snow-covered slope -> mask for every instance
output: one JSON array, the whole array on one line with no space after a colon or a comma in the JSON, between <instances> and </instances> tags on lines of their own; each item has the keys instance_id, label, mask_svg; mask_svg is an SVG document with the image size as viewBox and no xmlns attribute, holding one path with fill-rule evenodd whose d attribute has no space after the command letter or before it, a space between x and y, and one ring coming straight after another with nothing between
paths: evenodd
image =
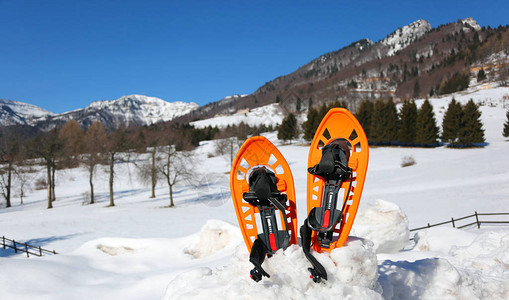
<instances>
[{"instance_id":1,"label":"snow-covered slope","mask_svg":"<svg viewBox=\"0 0 509 300\"><path fill-rule=\"evenodd\" d=\"M0 281L2 285L2 299L196 299L334 299L341 298L364 299L509 299L509 227L488 225L460 230L447 225L418 232L415 244L409 242L401 252L408 229L445 221L478 212L508 212L507 197L509 190L509 143L501 134L506 112L509 108L509 88L496 88L487 90L471 90L454 96L460 102L473 98L476 102L485 104L481 108L488 146L475 149L375 147L370 149L370 161L359 213L346 246L335 250L330 255L315 254L330 274L329 280L319 284L312 283L307 270L309 265L298 245L277 253L263 264L272 276L257 284L249 278L248 252L240 235L229 189L228 157L214 156L215 142L206 140L196 150L195 184L184 182L175 186L175 208L167 208L169 201L168 188L161 182L156 191L157 198L150 198L150 189L137 179L134 167L124 163L115 166L115 207L108 207L108 176L105 165L97 170L94 180L98 204L84 205L88 184L87 169L56 170L56 199L51 210L46 210L45 190L27 190L23 205L19 205L19 192L16 187L12 208L0 208L0 234L21 242L27 242L58 251L59 255L27 258L24 254L0 247ZM300 226L306 216L306 174L308 146L281 145L273 132L264 134L278 146L290 165L296 186L297 218ZM451 96L431 99L437 113L443 111ZM412 155L417 163L411 167L401 168L402 157ZM32 183L45 174L41 167L32 174Z\"/></svg>"},{"instance_id":2,"label":"snow-covered slope","mask_svg":"<svg viewBox=\"0 0 509 300\"><path fill-rule=\"evenodd\" d=\"M192 122L191 124L197 128L203 128L209 126L221 128L225 128L229 125L237 125L242 122L251 126L263 125L270 126L276 126L281 123L285 116L285 115L277 102L276 104L271 104L250 110L246 110L238 111L232 115L216 116L213 118Z\"/></svg>"},{"instance_id":3,"label":"snow-covered slope","mask_svg":"<svg viewBox=\"0 0 509 300\"><path fill-rule=\"evenodd\" d=\"M402 27L395 31L380 42L383 45L389 47L388 56L392 56L398 51L403 49L422 36L426 33L432 29L431 25L425 20L418 20L410 24Z\"/></svg>"},{"instance_id":4,"label":"snow-covered slope","mask_svg":"<svg viewBox=\"0 0 509 300\"><path fill-rule=\"evenodd\" d=\"M25 125L29 124L35 119L43 117L55 115L53 113L46 110L37 106L17 101L6 100L0 99L0 126L19 125L17 124Z\"/></svg>"}]
</instances>

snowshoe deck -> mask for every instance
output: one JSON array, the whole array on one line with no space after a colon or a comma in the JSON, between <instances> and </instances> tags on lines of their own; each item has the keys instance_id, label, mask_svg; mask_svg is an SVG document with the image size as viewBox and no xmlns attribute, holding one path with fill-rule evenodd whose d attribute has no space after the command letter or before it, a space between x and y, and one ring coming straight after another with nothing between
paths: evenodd
<instances>
[{"instance_id":1,"label":"snowshoe deck","mask_svg":"<svg viewBox=\"0 0 509 300\"><path fill-rule=\"evenodd\" d=\"M316 252L328 251L343 246L349 234L357 212L365 179L369 158L367 138L363 129L358 121L347 109L335 108L329 111L321 122L311 143L308 160L307 191L307 208L308 216L300 230L303 250L313 267L309 269L314 282L320 282L322 278L327 280L327 274L324 268L310 253L311 246Z\"/></svg>"},{"instance_id":2,"label":"snowshoe deck","mask_svg":"<svg viewBox=\"0 0 509 300\"><path fill-rule=\"evenodd\" d=\"M293 179L290 168L279 150L265 137L258 136L247 139L239 150L233 162L230 175L230 188L239 224L247 247L250 252L250 261L256 266L251 272L251 277L256 281L261 280L262 276L271 277L260 267L266 255L271 255L279 249L284 248L297 242L297 228L295 194Z\"/></svg>"},{"instance_id":3,"label":"snowshoe deck","mask_svg":"<svg viewBox=\"0 0 509 300\"><path fill-rule=\"evenodd\" d=\"M312 240L314 250L318 252L326 251L330 252L332 249L340 247L344 244L351 230L358 208L365 180L369 158L368 141L364 131L362 127L355 117L347 110L342 108L334 108L329 111L321 122L316 132L311 144L308 159L308 167L311 168L319 164L322 158L322 150L325 146L330 144L335 141L345 141L351 149L350 150L348 161L348 168L351 168L351 178L341 181L338 202L338 206L334 208L340 210L341 218L339 223L333 229L333 235L332 240L328 248L321 245L321 243L317 243L317 236L316 232L313 233ZM307 211L309 215L314 208L320 208L322 205L324 189L326 184L321 176L308 172L307 179ZM341 196L348 198L346 199L340 199ZM333 224L327 224L328 227Z\"/></svg>"}]
</instances>

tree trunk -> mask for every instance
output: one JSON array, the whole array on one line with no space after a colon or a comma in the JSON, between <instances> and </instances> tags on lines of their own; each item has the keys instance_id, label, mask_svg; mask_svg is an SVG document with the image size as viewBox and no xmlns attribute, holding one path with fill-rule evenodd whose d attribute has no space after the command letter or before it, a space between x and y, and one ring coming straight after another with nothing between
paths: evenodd
<instances>
[{"instance_id":1,"label":"tree trunk","mask_svg":"<svg viewBox=\"0 0 509 300\"><path fill-rule=\"evenodd\" d=\"M55 189L55 177L56 167L54 163L52 165L52 170L51 174L52 178L51 181L51 196L52 201L54 201L56 200Z\"/></svg>"},{"instance_id":2,"label":"tree trunk","mask_svg":"<svg viewBox=\"0 0 509 300\"><path fill-rule=\"evenodd\" d=\"M48 203L48 207L46 208L51 209L52 207L52 203L51 186L51 165L48 161L47 166L47 179Z\"/></svg>"},{"instance_id":3,"label":"tree trunk","mask_svg":"<svg viewBox=\"0 0 509 300\"><path fill-rule=\"evenodd\" d=\"M170 202L170 206L168 207L174 207L173 194L173 188L172 190L173 185L169 184L169 188Z\"/></svg>"},{"instance_id":4,"label":"tree trunk","mask_svg":"<svg viewBox=\"0 0 509 300\"><path fill-rule=\"evenodd\" d=\"M12 162L9 162L8 167L7 181L6 192L6 208L12 207L11 206L11 191L12 173L13 166Z\"/></svg>"},{"instance_id":5,"label":"tree trunk","mask_svg":"<svg viewBox=\"0 0 509 300\"><path fill-rule=\"evenodd\" d=\"M114 153L111 153L110 156L110 173L109 180L110 202L109 206L115 206L114 202L113 191L114 173Z\"/></svg>"},{"instance_id":6,"label":"tree trunk","mask_svg":"<svg viewBox=\"0 0 509 300\"><path fill-rule=\"evenodd\" d=\"M89 175L90 193L90 204L94 204L94 192L93 179L93 175L94 167L93 166L89 166Z\"/></svg>"},{"instance_id":7,"label":"tree trunk","mask_svg":"<svg viewBox=\"0 0 509 300\"><path fill-rule=\"evenodd\" d=\"M156 179L157 174L156 165L156 151L154 148L152 151L152 157L151 176L151 182L152 194L150 198L155 198L155 189L157 182L157 177Z\"/></svg>"}]
</instances>

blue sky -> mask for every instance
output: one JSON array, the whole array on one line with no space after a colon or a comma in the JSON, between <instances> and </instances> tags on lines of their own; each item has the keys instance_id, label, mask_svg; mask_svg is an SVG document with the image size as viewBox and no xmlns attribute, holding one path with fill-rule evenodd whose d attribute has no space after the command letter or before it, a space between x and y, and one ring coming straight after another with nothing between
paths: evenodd
<instances>
[{"instance_id":1,"label":"blue sky","mask_svg":"<svg viewBox=\"0 0 509 300\"><path fill-rule=\"evenodd\" d=\"M150 1L103 1L50 1L0 0L0 98L27 102L57 113L85 107L94 100L112 100L128 94L142 94L170 101L192 101L202 105L235 94L249 94L268 81L291 72L322 54L339 49L357 40L368 38L376 42L398 28L419 19L426 19L433 27L472 16L482 26L508 25L509 1L306 1L204 1Z\"/></svg>"}]
</instances>

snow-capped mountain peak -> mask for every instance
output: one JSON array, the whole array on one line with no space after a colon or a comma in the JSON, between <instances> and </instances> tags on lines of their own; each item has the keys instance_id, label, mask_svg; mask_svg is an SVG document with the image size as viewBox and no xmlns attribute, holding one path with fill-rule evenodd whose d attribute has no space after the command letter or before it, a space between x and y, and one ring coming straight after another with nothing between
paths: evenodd
<instances>
[{"instance_id":1,"label":"snow-capped mountain peak","mask_svg":"<svg viewBox=\"0 0 509 300\"><path fill-rule=\"evenodd\" d=\"M54 114L32 105L14 101L0 100L0 115L1 117L0 126L13 125L19 124L37 126L41 126L48 129L55 126L55 122L61 124L71 120L77 120L85 129L95 121L101 121L108 129L114 129L122 126L139 125L143 126L165 121L169 121L175 118L188 113L198 107L197 103L175 102L168 102L159 98L140 95L129 95L113 100L107 100L95 101L85 108L59 114Z\"/></svg>"},{"instance_id":2,"label":"snow-capped mountain peak","mask_svg":"<svg viewBox=\"0 0 509 300\"><path fill-rule=\"evenodd\" d=\"M432 29L430 23L425 20L420 19L408 25L402 27L398 29L389 35L380 43L389 47L388 55L391 56L397 52L403 49L422 36L426 33Z\"/></svg>"},{"instance_id":3,"label":"snow-capped mountain peak","mask_svg":"<svg viewBox=\"0 0 509 300\"><path fill-rule=\"evenodd\" d=\"M481 26L479 25L478 24L476 20L471 17L469 17L467 18L462 20L462 23L465 25L467 25L473 28L474 30L479 31L481 30Z\"/></svg>"},{"instance_id":4,"label":"snow-capped mountain peak","mask_svg":"<svg viewBox=\"0 0 509 300\"><path fill-rule=\"evenodd\" d=\"M21 124L24 125L29 124L32 119L45 117L54 115L55 114L44 109L34 105L22 102L16 101L6 100L0 99L0 126L5 126Z\"/></svg>"}]
</instances>

